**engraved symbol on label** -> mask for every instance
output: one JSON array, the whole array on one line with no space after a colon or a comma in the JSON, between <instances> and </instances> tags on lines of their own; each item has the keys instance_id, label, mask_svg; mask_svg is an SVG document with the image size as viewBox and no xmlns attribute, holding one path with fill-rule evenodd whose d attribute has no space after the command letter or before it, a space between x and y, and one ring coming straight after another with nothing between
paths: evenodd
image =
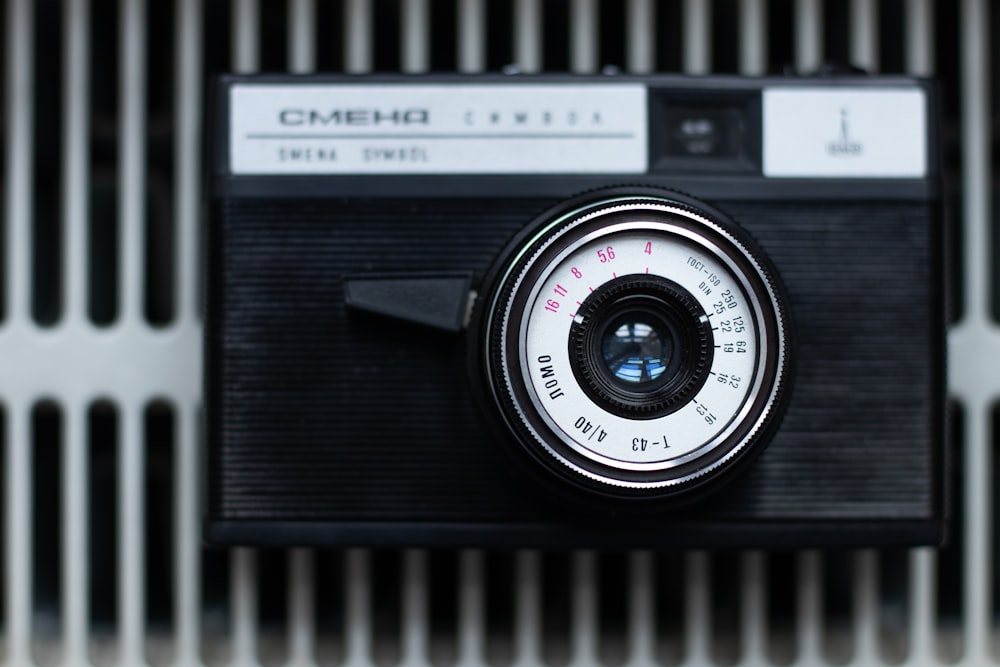
<instances>
[{"instance_id":1,"label":"engraved symbol on label","mask_svg":"<svg viewBox=\"0 0 1000 667\"><path fill-rule=\"evenodd\" d=\"M840 130L838 140L827 143L827 152L831 155L837 157L852 157L859 156L862 152L862 147L861 143L850 140L848 132L849 121L847 108L840 109Z\"/></svg>"}]
</instances>

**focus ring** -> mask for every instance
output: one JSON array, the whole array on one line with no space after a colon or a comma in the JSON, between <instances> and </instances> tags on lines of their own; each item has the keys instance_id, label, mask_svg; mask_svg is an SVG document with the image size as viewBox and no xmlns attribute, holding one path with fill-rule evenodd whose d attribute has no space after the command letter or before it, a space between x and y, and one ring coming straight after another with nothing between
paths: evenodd
<instances>
[{"instance_id":1,"label":"focus ring","mask_svg":"<svg viewBox=\"0 0 1000 667\"><path fill-rule=\"evenodd\" d=\"M705 312L690 294L675 282L659 276L636 274L620 277L596 290L580 306L570 330L569 345L574 374L590 398L613 414L636 419L653 419L672 413L690 401L705 383L712 360L712 334ZM661 348L669 348L669 358L648 360L643 357L634 327L620 334L616 330L638 322L648 337L663 341ZM616 360L607 349L608 333L615 339L628 338ZM631 378L625 381L617 380L615 376Z\"/></svg>"}]
</instances>

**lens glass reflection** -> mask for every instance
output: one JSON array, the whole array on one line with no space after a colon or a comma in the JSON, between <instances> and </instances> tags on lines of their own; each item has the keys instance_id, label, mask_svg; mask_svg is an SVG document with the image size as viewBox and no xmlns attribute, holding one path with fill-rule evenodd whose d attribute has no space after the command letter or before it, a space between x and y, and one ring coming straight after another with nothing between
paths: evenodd
<instances>
[{"instance_id":1,"label":"lens glass reflection","mask_svg":"<svg viewBox=\"0 0 1000 667\"><path fill-rule=\"evenodd\" d=\"M645 384L659 379L668 366L672 351L671 339L668 333L648 323L636 318L629 318L608 328L603 337L602 344L603 361L610 373L619 380L639 388Z\"/></svg>"}]
</instances>

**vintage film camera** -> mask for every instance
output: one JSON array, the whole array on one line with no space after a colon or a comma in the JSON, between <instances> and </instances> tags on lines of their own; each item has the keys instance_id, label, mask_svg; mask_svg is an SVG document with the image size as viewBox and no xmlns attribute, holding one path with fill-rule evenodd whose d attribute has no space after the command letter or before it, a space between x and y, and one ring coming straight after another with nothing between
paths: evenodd
<instances>
[{"instance_id":1,"label":"vintage film camera","mask_svg":"<svg viewBox=\"0 0 1000 667\"><path fill-rule=\"evenodd\" d=\"M902 77L708 78L609 76L274 76L229 76L217 81L210 125L206 340L207 541L224 544L399 545L517 547L802 547L937 543L944 537L945 508L943 239L934 94L931 83Z\"/></svg>"}]
</instances>

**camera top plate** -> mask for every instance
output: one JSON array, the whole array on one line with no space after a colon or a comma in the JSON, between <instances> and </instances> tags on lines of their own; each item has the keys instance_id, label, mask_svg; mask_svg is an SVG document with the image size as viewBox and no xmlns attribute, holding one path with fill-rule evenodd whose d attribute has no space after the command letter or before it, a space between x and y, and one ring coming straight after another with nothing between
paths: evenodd
<instances>
[{"instance_id":1,"label":"camera top plate","mask_svg":"<svg viewBox=\"0 0 1000 667\"><path fill-rule=\"evenodd\" d=\"M829 196L850 181L853 198L925 199L937 194L936 100L932 82L908 77L831 76L742 78L734 77L530 75L383 75L361 77L338 75L228 75L217 79L213 113L212 190L225 197L376 195L406 197L437 192L445 175L469 194L489 195L492 183L521 189L525 196L565 195L590 182L598 188L608 174L620 174L622 183L669 176L676 189L718 200L729 198L813 198Z\"/></svg>"}]
</instances>

